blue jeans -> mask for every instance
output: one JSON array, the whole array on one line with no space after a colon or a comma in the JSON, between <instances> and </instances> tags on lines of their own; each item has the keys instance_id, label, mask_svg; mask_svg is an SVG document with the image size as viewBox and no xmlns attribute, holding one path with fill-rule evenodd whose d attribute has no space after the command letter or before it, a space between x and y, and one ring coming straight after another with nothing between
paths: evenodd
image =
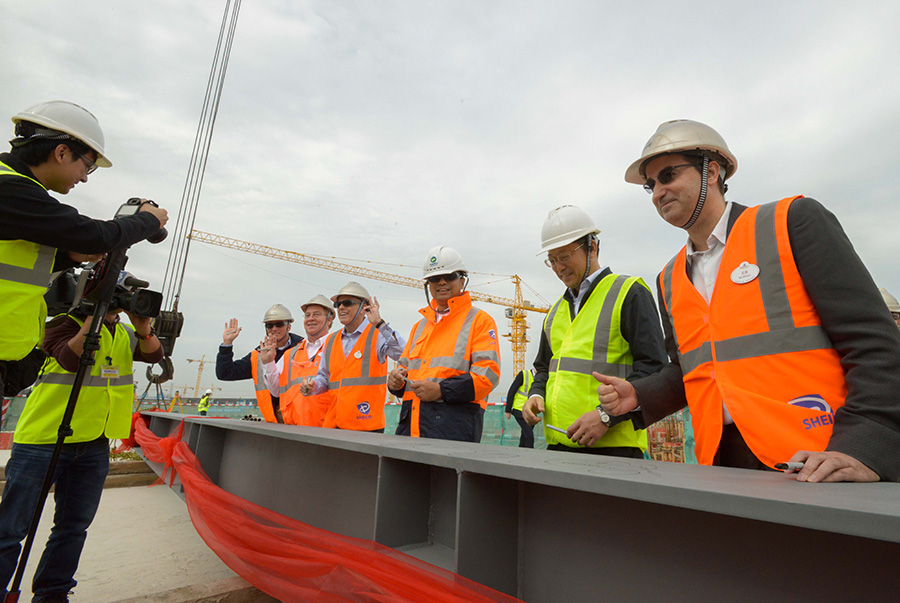
<instances>
[{"instance_id":1,"label":"blue jeans","mask_svg":"<svg viewBox=\"0 0 900 603\"><path fill-rule=\"evenodd\" d=\"M86 537L86 532L96 513L109 467L109 443L105 436L90 442L64 445L54 475L56 505L52 530L34 576L32 587L35 601L41 601L45 597L64 595L77 585L74 577ZM27 534L55 445L32 445L15 443L6 470L6 483L0 505L0 594L5 592L14 574L21 548L21 543Z\"/></svg>"}]
</instances>

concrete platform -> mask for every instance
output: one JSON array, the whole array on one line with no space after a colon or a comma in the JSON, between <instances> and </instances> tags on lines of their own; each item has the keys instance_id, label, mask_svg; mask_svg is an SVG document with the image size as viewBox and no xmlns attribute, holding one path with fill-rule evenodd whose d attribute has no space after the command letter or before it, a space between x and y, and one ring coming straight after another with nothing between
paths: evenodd
<instances>
[{"instance_id":1,"label":"concrete platform","mask_svg":"<svg viewBox=\"0 0 900 603\"><path fill-rule=\"evenodd\" d=\"M97 515L90 529L76 578L78 585L72 598L73 602L107 603L125 601L164 601L171 602L204 601L241 602L274 601L237 576L208 548L193 528L184 502L167 486L105 489ZM31 601L31 580L50 530L54 506L51 495L45 508L22 584L21 602ZM0 450L0 466L5 466L11 452Z\"/></svg>"}]
</instances>

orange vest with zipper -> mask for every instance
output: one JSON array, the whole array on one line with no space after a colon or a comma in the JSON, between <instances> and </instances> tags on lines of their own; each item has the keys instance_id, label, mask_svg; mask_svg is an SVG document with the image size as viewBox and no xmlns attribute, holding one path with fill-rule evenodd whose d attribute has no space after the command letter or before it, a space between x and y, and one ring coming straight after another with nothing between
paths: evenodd
<instances>
[{"instance_id":1,"label":"orange vest with zipper","mask_svg":"<svg viewBox=\"0 0 900 603\"><path fill-rule=\"evenodd\" d=\"M688 277L685 248L660 273L660 288L677 343L685 390L692 417L698 462L711 465L719 445L723 424L723 402L751 451L767 466L786 461L798 450L823 451L831 438L834 412L843 405L847 394L844 372L795 264L788 233L787 213L796 196L746 210L737 218L727 239L710 304L698 293Z\"/></svg>"},{"instance_id":2,"label":"orange vest with zipper","mask_svg":"<svg viewBox=\"0 0 900 603\"><path fill-rule=\"evenodd\" d=\"M325 419L323 427L336 427L342 429L368 431L383 429L385 425L384 407L387 394L386 378L387 374L387 361L380 362L377 353L379 333L370 323L359 336L349 354L345 358L341 341L343 330L329 335L324 346L324 356L327 360L329 375L329 391L335 400Z\"/></svg>"},{"instance_id":3,"label":"orange vest with zipper","mask_svg":"<svg viewBox=\"0 0 900 603\"><path fill-rule=\"evenodd\" d=\"M303 396L299 390L303 379L317 374L324 349L324 345L319 348L311 360L308 356L307 349L308 340L304 339L301 343L285 353L282 358L282 368L280 378L281 394L279 399L285 423L297 425L322 427L326 415L334 402L333 393L329 391L313 396Z\"/></svg>"}]
</instances>

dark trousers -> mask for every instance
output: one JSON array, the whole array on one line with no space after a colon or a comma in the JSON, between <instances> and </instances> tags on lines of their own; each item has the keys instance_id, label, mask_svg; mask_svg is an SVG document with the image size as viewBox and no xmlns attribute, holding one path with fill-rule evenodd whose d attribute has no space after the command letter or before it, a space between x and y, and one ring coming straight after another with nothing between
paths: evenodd
<instances>
[{"instance_id":1,"label":"dark trousers","mask_svg":"<svg viewBox=\"0 0 900 603\"><path fill-rule=\"evenodd\" d=\"M102 437L90 442L64 445L54 475L55 491L54 495L55 505L54 524L33 578L32 589L36 602L55 595L64 595L77 585L74 577L86 537L86 532L96 513L109 469L109 441ZM6 470L6 483L0 505L0 593L4 594L15 571L23 540L27 534L55 445L32 445L15 443Z\"/></svg>"},{"instance_id":2,"label":"dark trousers","mask_svg":"<svg viewBox=\"0 0 900 603\"><path fill-rule=\"evenodd\" d=\"M521 410L511 409L511 413L521 428L521 432L519 442L519 447L528 448L534 448L534 439L533 426L529 425L523 416Z\"/></svg>"},{"instance_id":3,"label":"dark trousers","mask_svg":"<svg viewBox=\"0 0 900 603\"><path fill-rule=\"evenodd\" d=\"M640 448L632 447L608 447L590 448L584 447L576 448L570 447L560 444L549 444L547 450L570 452L627 458L643 459L644 455Z\"/></svg>"},{"instance_id":4,"label":"dark trousers","mask_svg":"<svg viewBox=\"0 0 900 603\"><path fill-rule=\"evenodd\" d=\"M719 446L713 461L713 465L728 467L762 470L772 470L761 462L752 452L747 445L735 424L723 425L722 435Z\"/></svg>"}]
</instances>

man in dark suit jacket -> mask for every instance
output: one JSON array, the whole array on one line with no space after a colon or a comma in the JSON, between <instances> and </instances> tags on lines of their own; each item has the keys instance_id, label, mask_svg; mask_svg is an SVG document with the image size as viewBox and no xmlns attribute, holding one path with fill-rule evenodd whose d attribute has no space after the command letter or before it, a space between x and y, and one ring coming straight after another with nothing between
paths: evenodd
<instances>
[{"instance_id":1,"label":"man in dark suit jacket","mask_svg":"<svg viewBox=\"0 0 900 603\"><path fill-rule=\"evenodd\" d=\"M736 221L749 208L725 201L726 181L737 169L737 162L718 132L699 122L680 120L662 124L626 173L626 181L645 185L661 218L689 233L688 244L658 279L659 303L671 362L658 373L632 383L597 375L599 400L610 414L616 415L631 411L648 425L690 404L696 425L711 419L722 435L708 458L715 465L763 469L774 466L766 454L769 441L758 433L780 420L778 403L795 404L796 400L779 400L778 385L761 383L745 398L767 402L756 406L730 396L735 389L722 382L724 342L705 334L715 353L707 355L707 383L714 386L704 392L683 375L691 372L696 363L678 345L702 330L703 320L712 321L712 292L757 280L756 289L765 288L768 268L749 264L743 273L718 274ZM787 379L814 383L829 373L846 392L823 421L828 429L819 449L801 450L803 431L772 431L768 440L791 446L791 433L798 433L794 456L782 460L803 464L796 477L800 482L900 480L900 332L895 328L873 280L834 216L814 199L800 197L780 202L786 210L786 236L789 246L773 238L768 246L776 265L796 266L795 279L810 310L806 315L825 336L812 352L832 356L836 360L797 369ZM711 310L693 332L674 328L685 318L677 311L671 314L673 266L679 266ZM743 354L763 363L790 356L792 342L777 348ZM763 317L731 312L733 321L771 321L766 331L774 331L767 307ZM693 410L698 397L707 397L706 403L699 417ZM735 235L739 239L752 231L744 219ZM777 211L775 204L749 209L756 213ZM718 409L707 402L721 394L721 419ZM795 311L782 290L788 315ZM695 295L691 302L696 309L704 307ZM719 319L730 310L718 306ZM790 334L802 331L789 322ZM792 277L777 275L783 283Z\"/></svg>"}]
</instances>

